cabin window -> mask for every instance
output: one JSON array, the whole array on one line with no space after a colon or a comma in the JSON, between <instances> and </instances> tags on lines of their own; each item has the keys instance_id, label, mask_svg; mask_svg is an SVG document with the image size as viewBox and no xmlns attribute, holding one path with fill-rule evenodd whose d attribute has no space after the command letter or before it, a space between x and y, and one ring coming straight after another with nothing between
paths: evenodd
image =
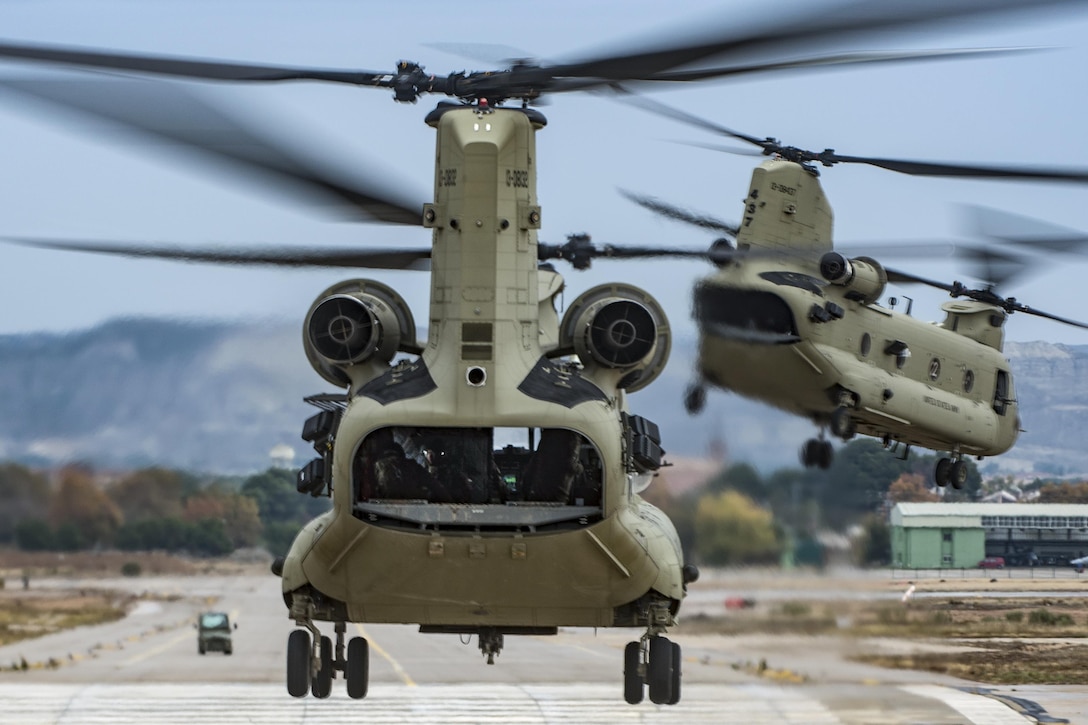
<instances>
[{"instance_id":1,"label":"cabin window","mask_svg":"<svg viewBox=\"0 0 1088 725\"><path fill-rule=\"evenodd\" d=\"M930 362L928 371L930 379L933 381L937 381L940 376L941 366L940 360L936 358L932 358Z\"/></svg>"},{"instance_id":2,"label":"cabin window","mask_svg":"<svg viewBox=\"0 0 1088 725\"><path fill-rule=\"evenodd\" d=\"M1008 405L1011 401L1011 386L1008 372L1004 370L998 370L996 374L996 379L993 408L998 414L1002 416L1006 414Z\"/></svg>"},{"instance_id":3,"label":"cabin window","mask_svg":"<svg viewBox=\"0 0 1088 725\"><path fill-rule=\"evenodd\" d=\"M871 348L871 337L869 333L864 333L861 338L860 345L860 352L863 358L869 355Z\"/></svg>"},{"instance_id":4,"label":"cabin window","mask_svg":"<svg viewBox=\"0 0 1088 725\"><path fill-rule=\"evenodd\" d=\"M601 506L603 468L598 450L584 435L567 429L483 428L458 428L395 426L378 429L369 434L357 450L353 466L354 490L357 503L399 502L453 504L498 504L541 503L577 506Z\"/></svg>"},{"instance_id":5,"label":"cabin window","mask_svg":"<svg viewBox=\"0 0 1088 725\"><path fill-rule=\"evenodd\" d=\"M753 341L780 342L795 342L799 337L791 308L782 298L771 292L730 288L705 283L697 288L695 295L695 316L701 325L708 327L713 331L714 327L724 328L723 334L749 338Z\"/></svg>"},{"instance_id":6,"label":"cabin window","mask_svg":"<svg viewBox=\"0 0 1088 725\"><path fill-rule=\"evenodd\" d=\"M964 392L969 393L972 391L974 383L974 374L972 370L969 369L964 372L963 381L963 388Z\"/></svg>"}]
</instances>

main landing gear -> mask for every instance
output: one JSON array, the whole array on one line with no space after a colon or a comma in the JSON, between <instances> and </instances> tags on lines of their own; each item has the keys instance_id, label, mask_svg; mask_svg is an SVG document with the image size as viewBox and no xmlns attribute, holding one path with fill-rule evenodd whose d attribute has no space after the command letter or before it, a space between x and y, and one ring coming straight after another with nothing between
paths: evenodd
<instances>
[{"instance_id":1,"label":"main landing gear","mask_svg":"<svg viewBox=\"0 0 1088 725\"><path fill-rule=\"evenodd\" d=\"M935 470L935 481L938 486L941 487L951 484L953 488L959 490L965 485L968 474L967 463L960 458L957 454L954 458L943 457L938 460Z\"/></svg>"},{"instance_id":2,"label":"main landing gear","mask_svg":"<svg viewBox=\"0 0 1088 725\"><path fill-rule=\"evenodd\" d=\"M343 672L348 696L354 699L363 699L367 695L369 672L369 648L367 640L362 637L353 637L347 643L345 657L345 622L337 622L335 626L336 641L334 650L332 639L322 635L311 622L305 622L306 629L297 629L289 634L287 652L287 687L289 694L295 697L305 697L308 692L317 698L329 698L337 671Z\"/></svg>"},{"instance_id":3,"label":"main landing gear","mask_svg":"<svg viewBox=\"0 0 1088 725\"><path fill-rule=\"evenodd\" d=\"M820 437L807 440L800 451L800 458L803 465L808 468L815 467L826 469L830 467L833 459L833 450L830 442L824 439L824 435L822 431ZM840 404L832 413L827 426L833 435L845 441L852 439L857 433L857 423L853 418L848 404Z\"/></svg>"},{"instance_id":4,"label":"main landing gear","mask_svg":"<svg viewBox=\"0 0 1088 725\"><path fill-rule=\"evenodd\" d=\"M628 642L624 652L624 700L632 705L641 703L647 688L651 702L661 705L675 705L680 701L681 689L682 654L680 645L662 636L665 630L661 616L671 619L666 609L651 610L651 621L645 634L638 641Z\"/></svg>"}]
</instances>

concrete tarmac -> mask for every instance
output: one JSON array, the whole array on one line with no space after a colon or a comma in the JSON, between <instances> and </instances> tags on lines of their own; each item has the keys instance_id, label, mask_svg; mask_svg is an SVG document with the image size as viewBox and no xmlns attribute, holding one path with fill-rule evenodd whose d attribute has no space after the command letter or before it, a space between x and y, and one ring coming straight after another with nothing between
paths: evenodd
<instances>
[{"instance_id":1,"label":"concrete tarmac","mask_svg":"<svg viewBox=\"0 0 1088 725\"><path fill-rule=\"evenodd\" d=\"M1088 695L1079 688L1023 687L981 688L975 683L927 673L883 669L851 662L847 657L858 648L905 646L901 641L861 642L835 637L802 638L753 635L738 637L675 635L684 652L683 700L678 706L628 705L622 699L623 645L640 634L637 630L564 630L556 637L509 637L495 665L487 666L474 642L454 635L421 635L411 626L349 624L348 636L365 635L371 642L371 692L364 701L349 700L339 678L328 700L290 698L285 687L286 641L295 624L288 619L277 578L268 573L229 577L163 577L88 581L38 580L33 586L113 588L147 594L125 619L106 625L70 630L0 648L0 723L109 723L346 722L609 722L824 723L870 725L1088 722ZM234 655L198 655L194 616L208 607L228 611L239 625L234 634ZM764 660L773 666L761 675L748 665ZM9 669L26 659L26 671Z\"/></svg>"}]
</instances>

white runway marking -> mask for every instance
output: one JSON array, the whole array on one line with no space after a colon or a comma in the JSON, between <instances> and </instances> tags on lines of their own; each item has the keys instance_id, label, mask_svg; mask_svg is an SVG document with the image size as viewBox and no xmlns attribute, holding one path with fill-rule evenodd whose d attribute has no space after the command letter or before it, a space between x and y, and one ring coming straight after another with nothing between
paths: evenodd
<instances>
[{"instance_id":1,"label":"white runway marking","mask_svg":"<svg viewBox=\"0 0 1088 725\"><path fill-rule=\"evenodd\" d=\"M754 725L765 723L796 725L838 725L842 722L821 703L797 691L761 686L728 687L693 685L685 688L686 700L674 707L624 704L620 687L597 685L449 685L433 686L373 685L367 700L352 701L339 689L327 700L289 698L282 687L266 684L123 685L21 684L0 684L1 722L20 725L173 724L184 725L250 723L297 725L308 723L336 724L341 723L551 723L555 725L637 723L715 723L719 725Z\"/></svg>"},{"instance_id":2,"label":"white runway marking","mask_svg":"<svg viewBox=\"0 0 1088 725\"><path fill-rule=\"evenodd\" d=\"M959 690L935 685L914 685L900 687L905 691L925 697L933 698L941 701L965 716L975 725L1022 725L1036 722L1010 709L998 701Z\"/></svg>"}]
</instances>

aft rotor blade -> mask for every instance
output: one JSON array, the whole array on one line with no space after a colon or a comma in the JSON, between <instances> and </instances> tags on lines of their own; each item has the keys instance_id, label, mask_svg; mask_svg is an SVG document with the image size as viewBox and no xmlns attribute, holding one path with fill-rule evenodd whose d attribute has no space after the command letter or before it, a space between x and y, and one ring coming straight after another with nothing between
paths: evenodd
<instances>
[{"instance_id":1,"label":"aft rotor blade","mask_svg":"<svg viewBox=\"0 0 1088 725\"><path fill-rule=\"evenodd\" d=\"M910 175L946 177L960 177L994 179L1024 179L1080 183L1088 183L1088 169L1068 169L1037 167L1012 167L917 161L832 154L826 155L827 166L836 163L862 163ZM823 162L825 154L819 154L815 160Z\"/></svg>"},{"instance_id":2,"label":"aft rotor blade","mask_svg":"<svg viewBox=\"0 0 1088 725\"><path fill-rule=\"evenodd\" d=\"M923 284L952 293L960 290L956 286L921 277L916 275L888 268L885 268L888 281L894 283L912 283Z\"/></svg>"},{"instance_id":3,"label":"aft rotor blade","mask_svg":"<svg viewBox=\"0 0 1088 725\"><path fill-rule=\"evenodd\" d=\"M387 249L349 250L328 248L286 247L264 248L250 250L207 247L167 247L125 244L111 241L78 241L32 237L9 237L3 239L9 242L31 247L131 257L227 265L248 266L360 268L397 270L428 270L430 266L431 249Z\"/></svg>"},{"instance_id":4,"label":"aft rotor blade","mask_svg":"<svg viewBox=\"0 0 1088 725\"><path fill-rule=\"evenodd\" d=\"M1086 323L1059 316L1016 303L1011 305L1012 311L1021 312L1032 315L1041 317L1072 326L1081 328L1088 329L1088 323Z\"/></svg>"},{"instance_id":5,"label":"aft rotor blade","mask_svg":"<svg viewBox=\"0 0 1088 725\"><path fill-rule=\"evenodd\" d=\"M134 53L116 53L87 48L51 46L28 44L0 43L0 57L19 60L26 60L65 64L83 67L137 72L197 79L232 81L274 81L311 80L377 86L391 75L386 72L326 69L255 64L216 60L207 60Z\"/></svg>"},{"instance_id":6,"label":"aft rotor blade","mask_svg":"<svg viewBox=\"0 0 1088 725\"><path fill-rule=\"evenodd\" d=\"M660 49L609 56L541 69L554 77L592 77L617 81L647 79L698 61L712 59L743 58L757 52L796 52L797 47L806 44L828 44L873 38L886 31L939 27L961 21L1027 11L1034 15L1040 11L1085 4L1083 0L916 0L910 3L894 3L855 0L848 2L811 4L806 12L800 12L785 20L780 17L731 33L715 33L700 29L700 39L693 37L683 42L663 45Z\"/></svg>"},{"instance_id":7,"label":"aft rotor blade","mask_svg":"<svg viewBox=\"0 0 1088 725\"><path fill-rule=\"evenodd\" d=\"M192 91L178 85L138 79L77 78L53 79L0 78L0 89L7 89L33 101L107 122L169 144L198 152L203 156L289 188L296 199L322 200L325 206L336 205L338 216L407 225L421 225L422 203L413 203L405 194L397 194L387 174L368 176L359 171L365 164L349 169L346 165L335 169L263 138L257 132Z\"/></svg>"},{"instance_id":8,"label":"aft rotor blade","mask_svg":"<svg viewBox=\"0 0 1088 725\"><path fill-rule=\"evenodd\" d=\"M620 188L620 193L629 200L661 216L683 222L700 228L722 232L732 237L736 236L739 230L737 225L728 223L710 216L699 214L685 210L653 197L636 194Z\"/></svg>"},{"instance_id":9,"label":"aft rotor blade","mask_svg":"<svg viewBox=\"0 0 1088 725\"><path fill-rule=\"evenodd\" d=\"M748 65L748 70L718 68L717 75L759 72L802 65L804 61L782 60L782 55L796 54L799 48L866 41L891 31L946 27L958 22L1030 12L1032 18L1045 11L1087 5L1088 0L914 0L911 4L855 0L850 2L816 3L784 20L780 15L764 14L756 24L737 28L736 19L701 18L680 34L670 33L671 40L647 50L643 41L637 49L570 63L542 65L516 64L504 70L433 76L414 63L402 62L395 71L350 70L256 64L210 59L182 58L135 52L113 52L86 48L49 46L11 42L0 43L0 58L219 81L268 82L311 80L395 89L398 101L414 101L423 93L438 93L467 98L534 98L549 90L570 90L618 82L644 80L702 80L716 73L684 68L697 62L734 62ZM687 70L697 75L668 77L664 74ZM753 54L770 54L766 61L752 61Z\"/></svg>"},{"instance_id":10,"label":"aft rotor blade","mask_svg":"<svg viewBox=\"0 0 1088 725\"><path fill-rule=\"evenodd\" d=\"M688 71L668 71L636 82L688 82L724 78L732 76L791 70L809 70L860 65L974 59L984 57L1021 54L1041 51L1047 48L965 48L957 49L905 51L838 53L814 56L802 59L745 64L725 67L700 69Z\"/></svg>"}]
</instances>

